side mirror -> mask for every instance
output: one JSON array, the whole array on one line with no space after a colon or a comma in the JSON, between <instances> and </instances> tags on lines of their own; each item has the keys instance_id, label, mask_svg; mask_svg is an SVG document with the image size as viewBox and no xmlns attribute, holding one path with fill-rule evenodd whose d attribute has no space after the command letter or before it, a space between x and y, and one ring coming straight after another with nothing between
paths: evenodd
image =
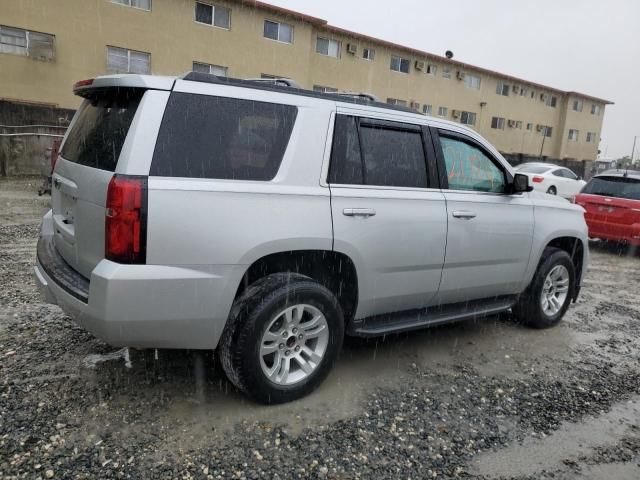
<instances>
[{"instance_id":1,"label":"side mirror","mask_svg":"<svg viewBox=\"0 0 640 480\"><path fill-rule=\"evenodd\" d=\"M512 185L512 193L518 193L529 192L533 191L533 187L529 183L529 178L526 174L515 173Z\"/></svg>"}]
</instances>

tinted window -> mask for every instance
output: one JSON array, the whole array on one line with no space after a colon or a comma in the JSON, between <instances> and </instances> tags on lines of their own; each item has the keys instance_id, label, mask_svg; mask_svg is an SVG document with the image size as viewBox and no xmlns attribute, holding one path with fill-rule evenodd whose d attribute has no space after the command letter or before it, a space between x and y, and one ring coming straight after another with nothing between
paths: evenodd
<instances>
[{"instance_id":1,"label":"tinted window","mask_svg":"<svg viewBox=\"0 0 640 480\"><path fill-rule=\"evenodd\" d=\"M169 99L155 149L150 175L180 177L268 181L275 177L289 141L297 113L297 108L292 106L237 99L181 93L173 93Z\"/></svg>"},{"instance_id":2,"label":"tinted window","mask_svg":"<svg viewBox=\"0 0 640 480\"><path fill-rule=\"evenodd\" d=\"M364 180L367 185L404 187L427 187L426 161L421 133L417 131L407 131L375 126L361 125L360 132L364 165Z\"/></svg>"},{"instance_id":3,"label":"tinted window","mask_svg":"<svg viewBox=\"0 0 640 480\"><path fill-rule=\"evenodd\" d=\"M61 152L61 156L67 160L86 166L114 172L126 137L144 91L139 89L112 89L84 102L78 113L73 126L68 135Z\"/></svg>"},{"instance_id":4,"label":"tinted window","mask_svg":"<svg viewBox=\"0 0 640 480\"><path fill-rule=\"evenodd\" d=\"M422 188L427 187L426 159L423 146L421 132L414 126L388 122L376 122L358 118L339 115L336 120L329 178L329 183L350 184L363 184L375 186L414 187Z\"/></svg>"},{"instance_id":5,"label":"tinted window","mask_svg":"<svg viewBox=\"0 0 640 480\"><path fill-rule=\"evenodd\" d=\"M479 148L462 140L444 137L440 137L448 177L449 189L501 193L505 191L505 179L503 171Z\"/></svg>"},{"instance_id":6,"label":"tinted window","mask_svg":"<svg viewBox=\"0 0 640 480\"><path fill-rule=\"evenodd\" d=\"M595 177L583 188L582 193L596 195L640 200L640 180L631 178L617 177Z\"/></svg>"},{"instance_id":7,"label":"tinted window","mask_svg":"<svg viewBox=\"0 0 640 480\"><path fill-rule=\"evenodd\" d=\"M329 176L329 183L338 184L363 184L363 174L361 154L355 117L351 117L338 115L336 119Z\"/></svg>"}]
</instances>

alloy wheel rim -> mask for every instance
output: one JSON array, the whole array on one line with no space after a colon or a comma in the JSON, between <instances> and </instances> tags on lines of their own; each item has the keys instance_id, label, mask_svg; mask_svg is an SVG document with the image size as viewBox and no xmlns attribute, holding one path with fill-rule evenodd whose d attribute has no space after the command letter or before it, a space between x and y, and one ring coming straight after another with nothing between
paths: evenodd
<instances>
[{"instance_id":1,"label":"alloy wheel rim","mask_svg":"<svg viewBox=\"0 0 640 480\"><path fill-rule=\"evenodd\" d=\"M569 294L569 286L570 278L568 270L564 265L556 265L549 273L546 278L543 285L540 302L544 313L548 316L553 316L559 313L563 307Z\"/></svg>"},{"instance_id":2,"label":"alloy wheel rim","mask_svg":"<svg viewBox=\"0 0 640 480\"><path fill-rule=\"evenodd\" d=\"M325 315L317 308L307 304L298 304L285 309L273 317L264 332L260 342L259 351L260 362L263 374L272 382L281 386L288 386L304 381L318 368L325 354L329 341L329 328Z\"/></svg>"}]
</instances>

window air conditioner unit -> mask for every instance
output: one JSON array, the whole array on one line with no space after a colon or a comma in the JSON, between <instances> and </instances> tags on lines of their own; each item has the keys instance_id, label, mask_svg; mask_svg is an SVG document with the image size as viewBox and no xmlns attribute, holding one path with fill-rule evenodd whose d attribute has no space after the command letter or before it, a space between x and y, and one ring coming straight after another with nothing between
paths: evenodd
<instances>
[{"instance_id":1,"label":"window air conditioner unit","mask_svg":"<svg viewBox=\"0 0 640 480\"><path fill-rule=\"evenodd\" d=\"M456 75L456 78L459 80L464 80L465 76L465 73L461 71L458 71Z\"/></svg>"},{"instance_id":2,"label":"window air conditioner unit","mask_svg":"<svg viewBox=\"0 0 640 480\"><path fill-rule=\"evenodd\" d=\"M539 132L541 132L542 131L544 127L542 125L538 124L536 127L536 131Z\"/></svg>"},{"instance_id":3,"label":"window air conditioner unit","mask_svg":"<svg viewBox=\"0 0 640 480\"><path fill-rule=\"evenodd\" d=\"M347 49L348 53L355 55L357 53L358 49L357 45L355 44L350 43L347 45Z\"/></svg>"},{"instance_id":4,"label":"window air conditioner unit","mask_svg":"<svg viewBox=\"0 0 640 480\"><path fill-rule=\"evenodd\" d=\"M515 123L517 123L513 120L508 120L508 127L512 128L515 127Z\"/></svg>"},{"instance_id":5,"label":"window air conditioner unit","mask_svg":"<svg viewBox=\"0 0 640 480\"><path fill-rule=\"evenodd\" d=\"M452 110L452 117L455 118L459 118L460 114L460 112L456 110Z\"/></svg>"},{"instance_id":6,"label":"window air conditioner unit","mask_svg":"<svg viewBox=\"0 0 640 480\"><path fill-rule=\"evenodd\" d=\"M425 62L423 61L417 60L415 63L415 68L420 71L424 71L425 67Z\"/></svg>"}]
</instances>

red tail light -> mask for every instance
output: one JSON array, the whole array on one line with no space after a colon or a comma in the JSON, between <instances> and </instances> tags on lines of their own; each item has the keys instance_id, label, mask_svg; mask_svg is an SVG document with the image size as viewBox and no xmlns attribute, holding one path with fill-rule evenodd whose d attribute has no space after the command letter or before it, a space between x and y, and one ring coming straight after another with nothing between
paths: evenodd
<instances>
[{"instance_id":1,"label":"red tail light","mask_svg":"<svg viewBox=\"0 0 640 480\"><path fill-rule=\"evenodd\" d=\"M114 175L109 184L107 194L105 226L105 258L115 262L127 264L142 264L146 262L147 181L146 177Z\"/></svg>"},{"instance_id":2,"label":"red tail light","mask_svg":"<svg viewBox=\"0 0 640 480\"><path fill-rule=\"evenodd\" d=\"M544 181L544 177L538 176L533 176L532 180L534 184L535 183L542 183Z\"/></svg>"},{"instance_id":3,"label":"red tail light","mask_svg":"<svg viewBox=\"0 0 640 480\"><path fill-rule=\"evenodd\" d=\"M74 93L78 90L88 87L92 86L94 79L85 79L87 80L82 80L77 82L73 85L73 89Z\"/></svg>"}]
</instances>

